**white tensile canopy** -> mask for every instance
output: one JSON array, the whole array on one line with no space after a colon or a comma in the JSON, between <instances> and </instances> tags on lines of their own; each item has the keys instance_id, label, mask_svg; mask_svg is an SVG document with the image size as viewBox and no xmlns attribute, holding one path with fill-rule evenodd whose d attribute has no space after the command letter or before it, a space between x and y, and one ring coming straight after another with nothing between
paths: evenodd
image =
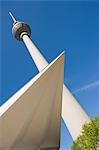
<instances>
[{"instance_id":1,"label":"white tensile canopy","mask_svg":"<svg viewBox=\"0 0 99 150\"><path fill-rule=\"evenodd\" d=\"M0 111L0 126L1 131L0 136L0 150L31 150L46 149L50 149L50 148L54 149L54 150L59 148L60 140L60 136L61 114L62 99L63 77L63 69L64 59L64 55L63 53L58 57L50 64L43 70L31 80L21 89L15 94L5 103L1 106Z\"/></svg>"}]
</instances>

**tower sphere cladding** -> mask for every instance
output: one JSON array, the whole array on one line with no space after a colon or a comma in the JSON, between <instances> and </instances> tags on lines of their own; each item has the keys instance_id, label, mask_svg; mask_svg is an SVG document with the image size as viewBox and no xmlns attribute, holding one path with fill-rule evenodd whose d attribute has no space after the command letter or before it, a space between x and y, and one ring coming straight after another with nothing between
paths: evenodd
<instances>
[{"instance_id":1,"label":"tower sphere cladding","mask_svg":"<svg viewBox=\"0 0 99 150\"><path fill-rule=\"evenodd\" d=\"M23 22L17 22L15 23L14 24L12 30L12 32L14 36L17 40L22 41L22 39L23 35L27 35L30 36L31 34L31 30L29 26L30 25L28 25Z\"/></svg>"}]
</instances>

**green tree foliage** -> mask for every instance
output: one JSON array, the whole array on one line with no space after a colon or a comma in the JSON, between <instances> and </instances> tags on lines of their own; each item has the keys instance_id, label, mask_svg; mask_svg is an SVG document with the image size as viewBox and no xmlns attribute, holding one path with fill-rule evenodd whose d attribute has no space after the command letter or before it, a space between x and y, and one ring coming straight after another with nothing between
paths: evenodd
<instances>
[{"instance_id":1,"label":"green tree foliage","mask_svg":"<svg viewBox=\"0 0 99 150\"><path fill-rule=\"evenodd\" d=\"M74 141L71 149L74 150L99 150L99 117L95 117L87 124L86 124L83 126L81 135L77 138L78 139Z\"/></svg>"}]
</instances>

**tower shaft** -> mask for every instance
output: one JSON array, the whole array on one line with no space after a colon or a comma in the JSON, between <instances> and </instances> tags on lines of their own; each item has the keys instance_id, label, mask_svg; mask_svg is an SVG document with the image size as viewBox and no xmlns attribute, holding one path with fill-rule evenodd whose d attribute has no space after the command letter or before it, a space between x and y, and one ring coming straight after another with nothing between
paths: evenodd
<instances>
[{"instance_id":1,"label":"tower shaft","mask_svg":"<svg viewBox=\"0 0 99 150\"><path fill-rule=\"evenodd\" d=\"M48 63L39 51L31 40L27 35L24 35L23 38L23 40L29 52L37 67L39 71L39 72L45 68L48 64Z\"/></svg>"},{"instance_id":2,"label":"tower shaft","mask_svg":"<svg viewBox=\"0 0 99 150\"><path fill-rule=\"evenodd\" d=\"M71 135L74 141L80 134L82 129L83 124L88 123L90 120L88 116L84 110L81 106L73 96L65 85L63 85L63 93L62 110L62 117ZM29 52L37 67L39 71L43 70L48 64L48 63L36 47L34 43L31 40L28 35L23 35L23 37L22 38L26 46L29 51Z\"/></svg>"}]
</instances>

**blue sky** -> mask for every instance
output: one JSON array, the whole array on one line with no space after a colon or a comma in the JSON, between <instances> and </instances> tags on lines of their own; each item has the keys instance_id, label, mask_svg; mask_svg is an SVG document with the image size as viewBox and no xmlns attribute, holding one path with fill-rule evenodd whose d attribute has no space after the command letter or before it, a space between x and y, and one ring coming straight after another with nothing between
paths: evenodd
<instances>
[{"instance_id":1,"label":"blue sky","mask_svg":"<svg viewBox=\"0 0 99 150\"><path fill-rule=\"evenodd\" d=\"M12 21L8 13L10 11L14 14L17 19L23 21L27 23L31 26L32 32L31 38L37 46L42 54L46 58L49 63L55 58L63 51L65 51L65 63L64 82L80 103L88 114L91 117L99 115L99 61L99 2L97 1L36 1L0 1L0 9L1 13L0 20L1 27L0 31L2 36L1 36L0 59L1 57L0 70L1 68L0 79L1 90L0 97L0 106L17 91L34 76L38 73L38 71L27 50L23 43L18 41L13 38L11 31L12 25ZM69 150L72 143L72 140L64 123L62 119L61 140L61 150Z\"/></svg>"}]
</instances>

